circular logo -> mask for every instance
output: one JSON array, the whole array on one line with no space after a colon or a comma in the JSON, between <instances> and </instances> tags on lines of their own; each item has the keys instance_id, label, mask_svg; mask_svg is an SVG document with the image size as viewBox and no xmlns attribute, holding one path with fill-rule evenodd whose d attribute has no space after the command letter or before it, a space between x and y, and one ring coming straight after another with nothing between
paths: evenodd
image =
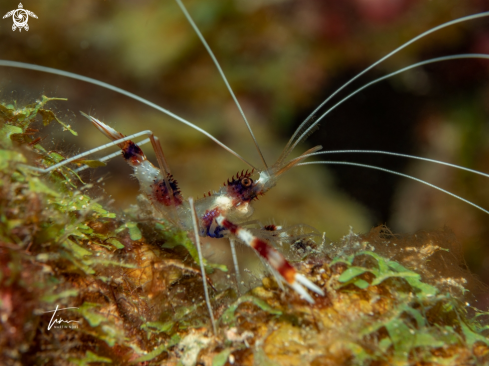
<instances>
[{"instance_id":1,"label":"circular logo","mask_svg":"<svg viewBox=\"0 0 489 366\"><path fill-rule=\"evenodd\" d=\"M19 28L19 33L22 29L29 30L28 22L29 16L37 19L37 15L32 12L28 10L24 9L22 3L19 3L18 8L8 12L8 13L3 16L3 19L12 16L13 21L12 30L14 31Z\"/></svg>"},{"instance_id":2,"label":"circular logo","mask_svg":"<svg viewBox=\"0 0 489 366\"><path fill-rule=\"evenodd\" d=\"M13 21L15 26L19 28L22 28L26 26L28 21L28 14L26 10L22 9L16 9L13 14Z\"/></svg>"}]
</instances>

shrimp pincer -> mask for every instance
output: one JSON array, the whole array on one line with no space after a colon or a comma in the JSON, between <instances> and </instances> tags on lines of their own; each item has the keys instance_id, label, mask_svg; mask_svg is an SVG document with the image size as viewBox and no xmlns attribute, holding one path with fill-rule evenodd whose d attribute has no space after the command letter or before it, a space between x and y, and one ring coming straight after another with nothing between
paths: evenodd
<instances>
[{"instance_id":1,"label":"shrimp pincer","mask_svg":"<svg viewBox=\"0 0 489 366\"><path fill-rule=\"evenodd\" d=\"M306 288L324 297L324 291L305 277L297 272L281 253L274 248L265 240L256 236L249 230L241 226L240 222L250 217L253 213L252 202L272 188L280 175L302 161L307 155L322 148L318 146L305 152L303 158L299 157L285 164L279 160L276 164L266 170L256 172L259 176L255 181L252 177L255 172L242 172L225 183L218 191L210 192L205 197L195 200L195 207L200 237L227 238L235 239L253 248L256 253L269 264L277 279L291 287L304 299L310 303L314 303L312 296L307 292ZM177 182L170 172L160 148L154 149L162 166L159 170L148 160L140 147L129 139L118 144L126 161L134 170L134 176L138 179L141 192L161 216L177 224L182 230L191 231L193 226L189 201L183 199ZM94 117L82 114L89 119L96 128L113 141L122 140L125 136ZM152 140L158 145L156 137Z\"/></svg>"}]
</instances>

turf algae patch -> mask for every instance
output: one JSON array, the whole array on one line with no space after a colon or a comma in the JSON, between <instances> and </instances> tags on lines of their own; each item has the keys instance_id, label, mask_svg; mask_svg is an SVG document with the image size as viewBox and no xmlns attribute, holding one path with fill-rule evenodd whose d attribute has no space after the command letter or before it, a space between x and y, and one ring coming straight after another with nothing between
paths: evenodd
<instances>
[{"instance_id":1,"label":"turf algae patch","mask_svg":"<svg viewBox=\"0 0 489 366\"><path fill-rule=\"evenodd\" d=\"M190 246L188 238L177 230L160 231L163 224L146 219L140 222L137 210L118 214L111 212L87 194L89 188L69 166L62 167L45 176L30 169L25 165L50 166L65 159L61 152L47 151L41 146L36 136L38 131L30 128L30 124L38 118L44 123L59 122L66 131L76 134L69 126L61 122L52 111L44 109L47 102L57 99L43 97L38 102L19 108L15 103L0 105L0 206L0 365L45 364L65 365L120 364L159 364L178 354L172 349L193 329L207 326L206 310L203 304L202 283L198 267L187 250ZM196 348L189 344L190 348L197 358ZM222 295L216 299L225 301Z\"/></svg>"},{"instance_id":2,"label":"turf algae patch","mask_svg":"<svg viewBox=\"0 0 489 366\"><path fill-rule=\"evenodd\" d=\"M47 123L57 122L72 133L45 105L51 99L45 97L24 108L8 103L0 107L0 365L205 365L209 366L238 365L481 365L489 363L488 314L469 305L478 285L460 266L455 238L448 230L397 237L382 226L363 236L351 233L336 243L309 243L306 255L300 242L291 246L290 255L298 270L325 290L326 297L315 296L315 304L311 306L291 291L282 291L272 276L262 278L262 285L238 297L232 288L211 292L213 310L219 326L217 336L212 333L204 300L201 277L192 242L186 234L164 222L155 222L140 208L129 209L122 213L115 213L104 207L103 198L89 196L86 185L68 165L43 176L24 165L50 166L64 159L62 152L45 151L29 124L37 118ZM205 261L207 273L227 268Z\"/></svg>"}]
</instances>

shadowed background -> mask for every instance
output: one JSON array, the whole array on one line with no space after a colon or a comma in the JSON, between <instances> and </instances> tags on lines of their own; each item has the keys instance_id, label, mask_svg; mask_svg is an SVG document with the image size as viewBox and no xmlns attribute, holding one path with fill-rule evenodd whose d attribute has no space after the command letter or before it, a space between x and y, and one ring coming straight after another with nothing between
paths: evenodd
<instances>
[{"instance_id":1,"label":"shadowed background","mask_svg":"<svg viewBox=\"0 0 489 366\"><path fill-rule=\"evenodd\" d=\"M312 1L251 0L219 1L198 0L184 2L218 58L252 126L269 165L274 161L294 130L321 101L350 78L404 42L441 23L489 9L484 0L384 0ZM260 168L260 161L245 126L215 67L174 1L60 1L24 2L24 8L33 11L39 19L29 18L30 31L12 31L12 18L0 21L0 48L4 59L27 62L74 72L110 83L146 98L199 125ZM488 61L462 60L435 64L403 74L364 91L340 107L321 123L321 128L296 150L296 154L320 143L326 149L377 149L429 157L489 172L489 108ZM448 226L461 241L469 267L489 284L489 216L468 205L422 184L364 168L315 166L294 168L281 179L278 185L256 204L256 217L263 222L290 225L301 223L312 225L333 240L346 234L350 226L362 233L384 222L395 232L412 232ZM1 99L25 104L44 95L69 98L54 105L58 116L80 133L75 138L54 125L39 132L46 146L69 156L107 142L77 111L81 110L94 115L126 135L150 128L162 140L164 152L185 196L198 197L210 190L217 190L222 182L247 166L199 133L142 104L96 86L58 76L1 67ZM364 83L418 61L450 54L473 52L489 53L489 19L478 19L439 31L403 50L348 88L350 92ZM489 208L488 179L442 166L377 155L330 155L327 159L360 162L414 175L460 195L485 208ZM95 195L121 209L136 202L138 185L122 158L116 158L105 168L87 171L82 177L96 184ZM2 15L18 7L15 1L4 1L0 6ZM208 248L208 253L215 261L219 254Z\"/></svg>"}]
</instances>

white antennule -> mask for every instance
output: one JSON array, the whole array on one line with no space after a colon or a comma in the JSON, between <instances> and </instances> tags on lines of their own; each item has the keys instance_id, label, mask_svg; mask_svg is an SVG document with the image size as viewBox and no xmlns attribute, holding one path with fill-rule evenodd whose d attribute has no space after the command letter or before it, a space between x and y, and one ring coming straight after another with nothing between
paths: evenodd
<instances>
[{"instance_id":1,"label":"white antennule","mask_svg":"<svg viewBox=\"0 0 489 366\"><path fill-rule=\"evenodd\" d=\"M216 57L192 18L181 0L176 0L177 3L194 30L206 49L208 53L212 59L222 78L236 105L239 110L244 121L252 138L256 148L265 167L265 170L269 170L265 159L256 139L249 123L240 104L239 103L224 73Z\"/></svg>"},{"instance_id":2,"label":"white antennule","mask_svg":"<svg viewBox=\"0 0 489 366\"><path fill-rule=\"evenodd\" d=\"M335 161L312 161L310 162L305 162L297 164L296 166L300 166L316 164L339 165L346 165L362 167L381 171L411 179L424 184L445 193L474 207L486 213L489 214L489 211L479 206L468 200L453 193L431 183L427 182L423 180L409 175L384 168L376 166L358 163L353 162Z\"/></svg>"},{"instance_id":3,"label":"white antennule","mask_svg":"<svg viewBox=\"0 0 489 366\"><path fill-rule=\"evenodd\" d=\"M248 162L236 152L227 146L205 130L162 107L139 96L110 84L74 73L43 66L21 62L6 60L0 60L0 66L17 68L43 72L82 81L108 89L131 98L159 111L196 130L203 134L236 157L252 168L256 169L252 164ZM78 159L81 156L75 156L71 161ZM60 166L67 164L64 160ZM89 155L86 153L82 156ZM112 146L112 144L108 144L108 146ZM91 149L90 153L94 151Z\"/></svg>"}]
</instances>

